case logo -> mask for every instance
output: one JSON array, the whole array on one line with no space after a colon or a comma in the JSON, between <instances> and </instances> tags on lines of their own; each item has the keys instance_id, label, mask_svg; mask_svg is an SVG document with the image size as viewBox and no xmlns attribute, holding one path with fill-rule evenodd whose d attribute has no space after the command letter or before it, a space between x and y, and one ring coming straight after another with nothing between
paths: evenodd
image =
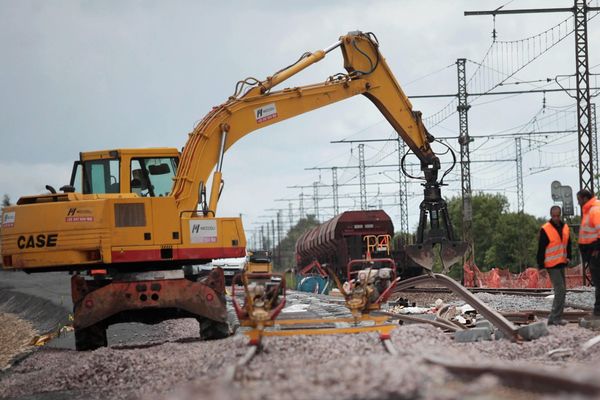
<instances>
[{"instance_id":1,"label":"case logo","mask_svg":"<svg viewBox=\"0 0 600 400\"><path fill-rule=\"evenodd\" d=\"M58 234L47 234L49 235L42 234L37 235L33 235L27 236L20 235L17 240L17 245L19 249L32 248L56 247L57 243Z\"/></svg>"}]
</instances>

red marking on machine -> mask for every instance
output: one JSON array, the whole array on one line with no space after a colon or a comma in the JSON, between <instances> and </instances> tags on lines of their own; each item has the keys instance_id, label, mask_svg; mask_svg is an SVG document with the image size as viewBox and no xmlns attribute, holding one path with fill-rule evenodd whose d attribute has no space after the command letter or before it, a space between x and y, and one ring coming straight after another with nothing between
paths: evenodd
<instances>
[{"instance_id":1,"label":"red marking on machine","mask_svg":"<svg viewBox=\"0 0 600 400\"><path fill-rule=\"evenodd\" d=\"M272 103L258 108L254 110L255 114L256 122L261 123L278 117L276 106L274 103Z\"/></svg>"},{"instance_id":2,"label":"red marking on machine","mask_svg":"<svg viewBox=\"0 0 600 400\"><path fill-rule=\"evenodd\" d=\"M71 217L65 217L65 222L94 222L94 217L90 216L83 216L81 217L77 216L73 216Z\"/></svg>"}]
</instances>

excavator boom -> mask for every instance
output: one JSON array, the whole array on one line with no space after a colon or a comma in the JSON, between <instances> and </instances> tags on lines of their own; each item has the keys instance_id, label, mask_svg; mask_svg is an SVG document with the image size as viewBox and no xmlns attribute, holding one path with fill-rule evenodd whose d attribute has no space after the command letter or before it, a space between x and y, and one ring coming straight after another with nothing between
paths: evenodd
<instances>
[{"instance_id":1,"label":"excavator boom","mask_svg":"<svg viewBox=\"0 0 600 400\"><path fill-rule=\"evenodd\" d=\"M360 94L372 101L429 171L436 172L439 168L439 161L431 149L430 143L433 139L422 124L419 113L412 111L412 105L397 82L379 51L373 36L359 32L353 32L340 38L337 43L325 50L319 50L309 54L293 65L260 82L244 93L230 97L227 102L213 109L193 130L181 156L181 161L173 192L180 209L193 209L198 202L198 184L207 182L210 173L215 166L220 174L223 153L239 139L256 130ZM330 77L323 83L272 91L273 87L320 60L337 47L341 48L347 73ZM211 199L207 212L216 213L218 197L213 195L219 191L221 182L213 180Z\"/></svg>"}]
</instances>

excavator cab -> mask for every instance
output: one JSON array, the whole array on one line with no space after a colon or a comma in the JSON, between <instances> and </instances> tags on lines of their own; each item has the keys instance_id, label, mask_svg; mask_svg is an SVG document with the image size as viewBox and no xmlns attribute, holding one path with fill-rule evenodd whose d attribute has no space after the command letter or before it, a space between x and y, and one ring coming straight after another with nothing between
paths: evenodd
<instances>
[{"instance_id":1,"label":"excavator cab","mask_svg":"<svg viewBox=\"0 0 600 400\"><path fill-rule=\"evenodd\" d=\"M179 158L179 152L173 148L158 148L154 149L124 149L105 151L84 152L80 154L80 159L74 163L69 186L63 186L61 190L67 192L76 192L86 194L103 194L134 193L142 197L161 197L169 195L173 186L173 179L176 175Z\"/></svg>"}]
</instances>

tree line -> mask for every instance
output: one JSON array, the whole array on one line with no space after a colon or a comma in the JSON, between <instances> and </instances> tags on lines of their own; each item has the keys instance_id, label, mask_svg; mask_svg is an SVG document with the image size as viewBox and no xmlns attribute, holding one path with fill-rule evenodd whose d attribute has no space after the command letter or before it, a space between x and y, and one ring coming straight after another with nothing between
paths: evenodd
<instances>
[{"instance_id":1,"label":"tree line","mask_svg":"<svg viewBox=\"0 0 600 400\"><path fill-rule=\"evenodd\" d=\"M523 271L526 267L535 267L540 226L547 220L522 212L510 212L508 198L500 194L493 194L477 193L472 198L473 217L472 224L472 233L474 244L475 264L482 270L488 270L495 267L508 268L511 272L516 273ZM461 236L463 224L462 217L462 197L455 197L448 201L449 214L458 236Z\"/></svg>"}]
</instances>

